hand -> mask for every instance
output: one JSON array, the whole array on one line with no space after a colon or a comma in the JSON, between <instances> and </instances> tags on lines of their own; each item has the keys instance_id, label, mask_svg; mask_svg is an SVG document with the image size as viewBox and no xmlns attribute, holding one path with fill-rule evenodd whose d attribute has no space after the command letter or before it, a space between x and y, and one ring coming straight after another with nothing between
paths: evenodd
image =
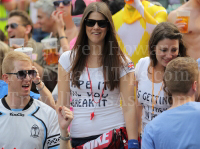
<instances>
[{"instance_id":1,"label":"hand","mask_svg":"<svg viewBox=\"0 0 200 149\"><path fill-rule=\"evenodd\" d=\"M18 45L16 44L13 44L11 48L10 46L10 50L13 51L18 48L22 48Z\"/></svg>"},{"instance_id":2,"label":"hand","mask_svg":"<svg viewBox=\"0 0 200 149\"><path fill-rule=\"evenodd\" d=\"M175 24L178 28L179 30L184 28L187 24L188 23L183 22L183 19L179 18L181 19L176 19Z\"/></svg>"},{"instance_id":3,"label":"hand","mask_svg":"<svg viewBox=\"0 0 200 149\"><path fill-rule=\"evenodd\" d=\"M32 66L32 70L34 70L38 73L37 74L35 78L33 78L33 82L36 84L38 84L40 81L40 77L38 71L35 66Z\"/></svg>"},{"instance_id":4,"label":"hand","mask_svg":"<svg viewBox=\"0 0 200 149\"><path fill-rule=\"evenodd\" d=\"M73 118L73 112L69 109L64 106L61 107L61 105L58 110L58 120L60 127L61 132L65 131L63 132L67 131L68 128Z\"/></svg>"},{"instance_id":5,"label":"hand","mask_svg":"<svg viewBox=\"0 0 200 149\"><path fill-rule=\"evenodd\" d=\"M63 16L62 12L63 13L62 11L57 11L57 10L53 12L52 15L53 20L56 22L57 30L60 31L58 30L63 29L64 31L65 22L64 24Z\"/></svg>"}]
</instances>

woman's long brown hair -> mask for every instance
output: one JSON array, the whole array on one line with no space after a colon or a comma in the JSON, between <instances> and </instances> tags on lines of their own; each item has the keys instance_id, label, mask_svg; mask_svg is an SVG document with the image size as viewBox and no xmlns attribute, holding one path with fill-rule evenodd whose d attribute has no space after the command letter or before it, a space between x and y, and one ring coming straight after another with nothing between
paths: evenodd
<instances>
[{"instance_id":1,"label":"woman's long brown hair","mask_svg":"<svg viewBox=\"0 0 200 149\"><path fill-rule=\"evenodd\" d=\"M71 72L71 76L72 84L80 88L79 80L80 76L85 68L87 59L90 53L90 50L83 50L87 47L85 46L89 47L88 42L88 38L86 34L85 18L86 20L92 12L98 12L102 14L106 19L107 20L109 25L107 27L108 29L105 37L104 48L102 49L101 58L101 63L103 66L103 74L105 83L107 86L111 91L115 88L119 87L119 83L120 69L121 68L123 67L123 63L126 62L126 59L118 44L116 37L116 33L112 19L112 16L110 11L106 4L102 2L93 2L87 6L84 12L80 25L80 31L77 40L73 49L72 50L70 58L72 58L72 66L70 72Z\"/></svg>"}]
</instances>

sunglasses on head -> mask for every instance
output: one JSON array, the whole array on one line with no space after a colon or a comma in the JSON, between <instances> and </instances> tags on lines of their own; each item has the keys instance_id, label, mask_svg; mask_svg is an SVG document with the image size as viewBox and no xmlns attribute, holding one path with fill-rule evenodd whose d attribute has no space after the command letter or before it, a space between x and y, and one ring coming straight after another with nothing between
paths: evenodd
<instances>
[{"instance_id":1,"label":"sunglasses on head","mask_svg":"<svg viewBox=\"0 0 200 149\"><path fill-rule=\"evenodd\" d=\"M15 29L20 25L16 23L12 23L10 24L9 24L5 26L5 31L7 31L10 26L12 29ZM23 25L21 26L26 26L24 25Z\"/></svg>"},{"instance_id":2,"label":"sunglasses on head","mask_svg":"<svg viewBox=\"0 0 200 149\"><path fill-rule=\"evenodd\" d=\"M54 1L53 3L55 7L59 7L61 2L64 6L66 6L70 4L70 0L64 0L62 1Z\"/></svg>"},{"instance_id":3,"label":"sunglasses on head","mask_svg":"<svg viewBox=\"0 0 200 149\"><path fill-rule=\"evenodd\" d=\"M85 22L86 26L91 27L92 27L97 23L99 27L103 28L107 27L108 23L108 21L106 20L97 20L89 19L85 19Z\"/></svg>"},{"instance_id":4,"label":"sunglasses on head","mask_svg":"<svg viewBox=\"0 0 200 149\"><path fill-rule=\"evenodd\" d=\"M5 73L8 74L12 74L17 75L17 78L23 80L21 79L25 79L27 75L28 74L31 79L32 77L32 79L36 77L37 76L37 72L34 70L21 70L16 73Z\"/></svg>"}]
</instances>

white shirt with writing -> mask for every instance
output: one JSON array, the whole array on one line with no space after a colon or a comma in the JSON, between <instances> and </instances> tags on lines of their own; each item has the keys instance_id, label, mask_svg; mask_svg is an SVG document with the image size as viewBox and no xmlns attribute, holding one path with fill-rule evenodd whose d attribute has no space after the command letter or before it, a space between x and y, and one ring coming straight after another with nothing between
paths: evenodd
<instances>
[{"instance_id":1,"label":"white shirt with writing","mask_svg":"<svg viewBox=\"0 0 200 149\"><path fill-rule=\"evenodd\" d=\"M90 88L91 86L89 81L88 74L85 67L79 79L80 85L80 89L74 86L70 83L70 88L72 100L71 104L74 109L74 118L70 130L72 138L78 138L91 136L95 135L99 135L107 132L115 128L125 127L124 117L120 105L120 92L119 88L115 88L112 92L106 87L103 94L100 102L96 104L92 100L92 96ZM97 103L100 98L104 85L103 70L103 66L98 68L87 68L90 74L90 78L92 82L92 88L94 96L94 99ZM72 61L70 58L71 51L67 51L62 54L59 60L59 62L64 69L68 72L70 71ZM128 73L134 71L134 68L130 70L127 66L120 69L120 78L124 76ZM95 115L91 121L90 119L90 115L93 111Z\"/></svg>"},{"instance_id":2,"label":"white shirt with writing","mask_svg":"<svg viewBox=\"0 0 200 149\"><path fill-rule=\"evenodd\" d=\"M159 114L166 110L170 107L166 94L165 94L163 89L162 88L161 92L160 89L162 85L162 82L158 83L154 83L154 100L156 100L156 104L154 106L154 115L152 112L152 82L149 80L148 75L148 67L150 63L150 58L148 57L144 57L146 58L141 58L137 64L135 70L136 79L138 82L138 89L137 93L138 101L143 107L142 118L142 133L144 132L144 128L148 122L149 122ZM159 90L160 92L159 96L158 97ZM157 96L157 101L156 99ZM141 105L136 105L139 106Z\"/></svg>"}]
</instances>

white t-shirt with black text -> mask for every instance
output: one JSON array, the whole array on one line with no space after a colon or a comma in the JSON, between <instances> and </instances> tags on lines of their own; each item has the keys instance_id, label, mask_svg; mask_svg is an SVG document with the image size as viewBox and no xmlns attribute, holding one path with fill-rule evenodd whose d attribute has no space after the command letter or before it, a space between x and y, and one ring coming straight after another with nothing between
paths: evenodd
<instances>
[{"instance_id":1,"label":"white t-shirt with black text","mask_svg":"<svg viewBox=\"0 0 200 149\"><path fill-rule=\"evenodd\" d=\"M159 114L166 110L170 107L166 94L165 94L163 89L162 88L161 92L160 89L162 85L162 82L158 83L154 83L154 101L155 99L156 101L156 103L154 106L154 115L152 112L152 83L149 79L148 76L148 67L150 63L150 58L148 57L144 57L146 58L141 58L137 64L135 70L136 79L138 82L138 89L137 93L138 101L143 107L142 120L142 133L144 132L144 128L148 122L149 122ZM160 94L157 96L158 94L160 90ZM158 98L156 99L156 95Z\"/></svg>"},{"instance_id":2,"label":"white t-shirt with black text","mask_svg":"<svg viewBox=\"0 0 200 149\"><path fill-rule=\"evenodd\" d=\"M100 102L96 104L92 101L92 96L90 88L90 84L86 67L80 77L80 90L76 87L72 86L70 81L70 88L72 100L71 104L74 109L74 118L72 122L70 130L72 138L78 138L91 136L98 135L102 134L116 128L124 127L125 125L124 117L120 105L120 92L119 88L115 88L112 92L107 88L105 89ZM94 101L98 101L102 92L104 85L103 70L103 66L98 68L87 68L90 74L90 78L92 82L92 88L94 96ZM59 62L64 69L68 72L70 71L72 60L71 62L70 57L71 51L66 51L60 56ZM128 63L126 67L120 69L120 78L124 76L128 73L134 71L134 68L128 68ZM90 119L90 115L93 111L95 115L91 121ZM132 62L129 60L129 65Z\"/></svg>"}]
</instances>

